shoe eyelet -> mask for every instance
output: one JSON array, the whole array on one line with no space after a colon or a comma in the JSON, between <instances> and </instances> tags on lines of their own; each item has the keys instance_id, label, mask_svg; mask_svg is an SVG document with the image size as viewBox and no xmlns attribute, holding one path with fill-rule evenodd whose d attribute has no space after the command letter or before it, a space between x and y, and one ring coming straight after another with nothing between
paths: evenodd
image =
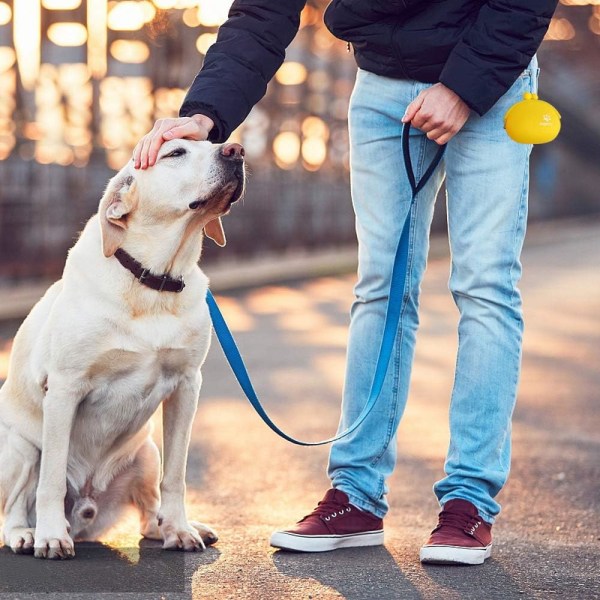
<instances>
[{"instance_id":1,"label":"shoe eyelet","mask_svg":"<svg viewBox=\"0 0 600 600\"><path fill-rule=\"evenodd\" d=\"M348 507L346 510L346 512L351 512L352 508L351 510L351 507Z\"/></svg>"},{"instance_id":2,"label":"shoe eyelet","mask_svg":"<svg viewBox=\"0 0 600 600\"><path fill-rule=\"evenodd\" d=\"M336 512L332 514L331 517L335 518L337 516L337 512Z\"/></svg>"},{"instance_id":3,"label":"shoe eyelet","mask_svg":"<svg viewBox=\"0 0 600 600\"><path fill-rule=\"evenodd\" d=\"M324 517L325 520L328 521L330 520L330 517Z\"/></svg>"}]
</instances>

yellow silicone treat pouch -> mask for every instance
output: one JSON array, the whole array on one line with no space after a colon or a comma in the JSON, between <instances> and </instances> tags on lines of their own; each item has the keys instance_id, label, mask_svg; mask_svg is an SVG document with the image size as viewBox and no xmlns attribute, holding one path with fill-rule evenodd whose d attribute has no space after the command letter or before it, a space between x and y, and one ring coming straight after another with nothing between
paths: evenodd
<instances>
[{"instance_id":1,"label":"yellow silicone treat pouch","mask_svg":"<svg viewBox=\"0 0 600 600\"><path fill-rule=\"evenodd\" d=\"M544 144L552 141L558 136L561 126L561 116L557 109L549 103L539 99L537 94L525 93L523 100L513 105L506 113L504 119L504 126L507 133L515 142L527 144Z\"/></svg>"}]
</instances>

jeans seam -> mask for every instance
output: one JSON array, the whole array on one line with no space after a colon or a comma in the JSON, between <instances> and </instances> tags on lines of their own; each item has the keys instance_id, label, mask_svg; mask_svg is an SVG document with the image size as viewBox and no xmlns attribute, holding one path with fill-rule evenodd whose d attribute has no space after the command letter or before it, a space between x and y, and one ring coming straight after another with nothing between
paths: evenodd
<instances>
[{"instance_id":1,"label":"jeans seam","mask_svg":"<svg viewBox=\"0 0 600 600\"><path fill-rule=\"evenodd\" d=\"M518 243L517 236L523 216L526 199L526 188L528 181L527 174L529 167L529 161L526 161L524 170L518 211L513 236L513 243L514 257L509 270L509 276L511 288L511 292L510 303L512 308L515 309L515 301L514 303L516 289L516 285L513 285L513 273L516 262L519 260L516 254L516 248Z\"/></svg>"}]
</instances>

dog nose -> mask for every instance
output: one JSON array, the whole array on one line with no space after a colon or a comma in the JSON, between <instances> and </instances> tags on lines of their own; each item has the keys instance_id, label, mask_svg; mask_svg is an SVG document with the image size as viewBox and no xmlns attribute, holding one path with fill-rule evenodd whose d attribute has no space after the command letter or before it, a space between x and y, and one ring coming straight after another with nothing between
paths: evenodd
<instances>
[{"instance_id":1,"label":"dog nose","mask_svg":"<svg viewBox=\"0 0 600 600\"><path fill-rule=\"evenodd\" d=\"M230 143L224 144L221 149L221 153L224 158L232 160L243 160L245 154L245 150L240 144L236 143Z\"/></svg>"}]
</instances>

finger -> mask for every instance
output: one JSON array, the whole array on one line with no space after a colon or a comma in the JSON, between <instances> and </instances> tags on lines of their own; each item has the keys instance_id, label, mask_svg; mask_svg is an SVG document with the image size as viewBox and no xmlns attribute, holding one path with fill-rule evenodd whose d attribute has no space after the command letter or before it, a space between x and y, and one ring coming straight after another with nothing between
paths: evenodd
<instances>
[{"instance_id":1,"label":"finger","mask_svg":"<svg viewBox=\"0 0 600 600\"><path fill-rule=\"evenodd\" d=\"M152 128L138 143L136 147L139 166L135 168L145 169L148 165L148 149L154 135L165 126L163 122L167 121L163 119L158 119Z\"/></svg>"},{"instance_id":2,"label":"finger","mask_svg":"<svg viewBox=\"0 0 600 600\"><path fill-rule=\"evenodd\" d=\"M427 132L437 128L437 125L432 118L431 114L425 111L425 109L420 109L416 114L412 120L411 124L422 131Z\"/></svg>"},{"instance_id":3,"label":"finger","mask_svg":"<svg viewBox=\"0 0 600 600\"><path fill-rule=\"evenodd\" d=\"M458 132L452 130L445 133L438 137L435 141L438 145L444 145L448 143L456 134Z\"/></svg>"},{"instance_id":4,"label":"finger","mask_svg":"<svg viewBox=\"0 0 600 600\"><path fill-rule=\"evenodd\" d=\"M141 166L141 160L143 149L144 142L147 137L151 135L151 131L140 139L133 150L133 156L135 169L139 169Z\"/></svg>"},{"instance_id":5,"label":"finger","mask_svg":"<svg viewBox=\"0 0 600 600\"><path fill-rule=\"evenodd\" d=\"M433 128L425 134L429 140L435 141L437 142L441 137L446 135L448 133L448 129L437 128Z\"/></svg>"},{"instance_id":6,"label":"finger","mask_svg":"<svg viewBox=\"0 0 600 600\"><path fill-rule=\"evenodd\" d=\"M153 166L156 162L159 150L165 140L164 139L160 131L152 136L150 144L148 148L148 166Z\"/></svg>"},{"instance_id":7,"label":"finger","mask_svg":"<svg viewBox=\"0 0 600 600\"><path fill-rule=\"evenodd\" d=\"M140 140L136 145L133 151L133 155L134 167L135 169L139 169L141 164L140 161L140 157L142 145L142 140Z\"/></svg>"},{"instance_id":8,"label":"finger","mask_svg":"<svg viewBox=\"0 0 600 600\"><path fill-rule=\"evenodd\" d=\"M424 96L420 93L418 97L409 104L401 121L404 123L411 122L423 104L424 100Z\"/></svg>"},{"instance_id":9,"label":"finger","mask_svg":"<svg viewBox=\"0 0 600 600\"><path fill-rule=\"evenodd\" d=\"M169 126L170 125L164 125L160 128L152 135L149 147L148 148L148 165L153 166L156 162L156 161L160 148L165 141L163 135Z\"/></svg>"},{"instance_id":10,"label":"finger","mask_svg":"<svg viewBox=\"0 0 600 600\"><path fill-rule=\"evenodd\" d=\"M147 134L142 141L142 145L140 155L140 168L145 170L148 166L148 161L149 151L150 145L152 141L152 134Z\"/></svg>"},{"instance_id":11,"label":"finger","mask_svg":"<svg viewBox=\"0 0 600 600\"><path fill-rule=\"evenodd\" d=\"M208 130L193 120L191 118L189 121L181 125L179 125L170 129L163 134L164 139L175 139L188 138L197 141L203 141L207 139L208 135Z\"/></svg>"},{"instance_id":12,"label":"finger","mask_svg":"<svg viewBox=\"0 0 600 600\"><path fill-rule=\"evenodd\" d=\"M144 149L144 144L150 135L150 133L148 133L139 140L134 150L134 158L135 168L138 169L142 168L142 161Z\"/></svg>"},{"instance_id":13,"label":"finger","mask_svg":"<svg viewBox=\"0 0 600 600\"><path fill-rule=\"evenodd\" d=\"M163 134L171 128L172 128L176 120L172 119L165 119L161 121L157 121L148 150L148 162L149 166L153 166L156 162L157 157L161 146L165 140Z\"/></svg>"}]
</instances>

